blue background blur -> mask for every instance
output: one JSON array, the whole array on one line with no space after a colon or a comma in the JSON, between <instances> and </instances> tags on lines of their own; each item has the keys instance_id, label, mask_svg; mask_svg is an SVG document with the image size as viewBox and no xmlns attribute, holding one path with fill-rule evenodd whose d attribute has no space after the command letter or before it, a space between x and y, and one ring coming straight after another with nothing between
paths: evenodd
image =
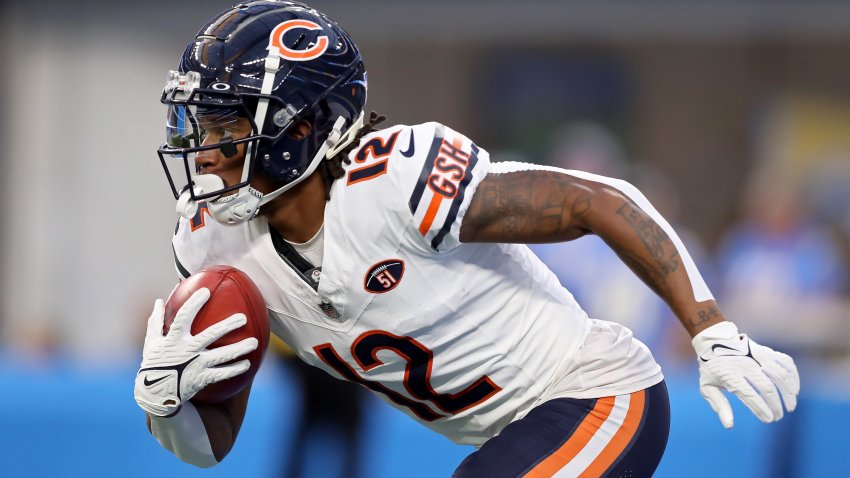
<instances>
[{"instance_id":1,"label":"blue background blur","mask_svg":"<svg viewBox=\"0 0 850 478\"><path fill-rule=\"evenodd\" d=\"M229 456L218 466L204 470L183 464L155 443L145 430L144 418L131 399L133 368L117 369L105 375L58 369L27 373L8 366L0 371L0 394L3 398L0 467L6 477L174 476L191 477L278 477L292 439L293 418L300 407L295 384L270 361L257 378L240 438ZM733 403L736 420L733 430L723 430L714 414L699 395L691 373L675 374L666 377L671 397L672 427L668 446L656 477L715 478L721 471L724 476L770 478L771 452L777 440L795 440L797 458L791 476L807 477L846 476L847 432L850 427L850 406L806 382L793 419L768 426L757 421L739 403ZM473 448L455 445L377 400L369 400L365 409L365 431L361 445L363 476L376 478L405 477L414 478L447 477ZM324 477L338 474L339 462L335 459L339 445L332 430L318 432L306 460L305 476Z\"/></svg>"},{"instance_id":2,"label":"blue background blur","mask_svg":"<svg viewBox=\"0 0 850 478\"><path fill-rule=\"evenodd\" d=\"M534 248L593 317L624 323L650 346L668 378L673 418L670 442L657 476L794 477L845 476L850 444L850 166L850 1L690 1L612 0L576 1L318 0L312 4L342 23L362 49L369 72L369 105L396 123L442 122L470 136L496 160L534 161L624 178L636 184L679 231L727 316L760 342L794 355L804 384L798 411L776 424L762 425L735 401L736 428L726 432L699 394L693 353L686 336L664 305L597 239ZM0 145L0 195L0 367L0 476L29 477L178 475L183 476L280 476L294 440L308 439L304 476L332 478L344 443L333 428L320 425L304 438L293 429L303 411L302 384L287 361L270 356L258 377L241 437L226 462L211 470L194 470L160 448L144 429L144 417L132 401L132 379L139 360L145 322L154 298L167 296L176 279L169 242L175 219L173 201L154 150L163 139L164 107L157 102L167 73L202 23L230 4L224 0L155 0L131 3L97 0L24 2L0 2ZM363 477L446 477L471 449L451 444L373 398L362 404L363 434L358 442Z\"/></svg>"}]
</instances>

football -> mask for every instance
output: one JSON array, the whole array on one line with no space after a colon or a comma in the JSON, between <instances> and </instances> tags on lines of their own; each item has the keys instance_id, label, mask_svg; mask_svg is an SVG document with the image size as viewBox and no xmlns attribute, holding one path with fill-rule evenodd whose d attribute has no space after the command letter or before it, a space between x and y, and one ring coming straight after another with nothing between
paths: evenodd
<instances>
[{"instance_id":1,"label":"football","mask_svg":"<svg viewBox=\"0 0 850 478\"><path fill-rule=\"evenodd\" d=\"M191 295L199 289L205 287L210 290L210 297L195 317L191 327L191 333L195 335L211 325L238 313L243 313L247 318L247 324L223 336L207 347L211 349L238 342L246 338L255 337L259 343L257 349L233 361L248 359L251 367L244 373L224 381L209 385L194 396L192 400L202 403L216 403L231 397L250 384L259 368L268 346L270 333L268 316L263 297L255 284L243 271L227 266L211 266L203 269L180 283L166 302L163 333L167 333L178 310Z\"/></svg>"}]
</instances>

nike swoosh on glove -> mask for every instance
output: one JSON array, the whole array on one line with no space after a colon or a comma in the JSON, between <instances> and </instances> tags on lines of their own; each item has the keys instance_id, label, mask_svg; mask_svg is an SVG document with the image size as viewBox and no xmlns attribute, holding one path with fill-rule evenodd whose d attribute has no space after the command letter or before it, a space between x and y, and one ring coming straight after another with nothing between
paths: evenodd
<instances>
[{"instance_id":1,"label":"nike swoosh on glove","mask_svg":"<svg viewBox=\"0 0 850 478\"><path fill-rule=\"evenodd\" d=\"M790 412L796 408L800 385L800 379L795 363L790 356L758 344L740 332L732 322L724 322L705 329L693 338L692 343L698 356L700 377L700 392L718 415L723 426L728 429L734 425L732 409L724 393L724 389L734 394L762 421L767 423L779 420L784 416L783 405Z\"/></svg>"},{"instance_id":2,"label":"nike swoosh on glove","mask_svg":"<svg viewBox=\"0 0 850 478\"><path fill-rule=\"evenodd\" d=\"M257 338L250 337L236 343L207 350L209 345L224 335L245 325L247 321L245 314L235 314L210 326L196 335L191 335L191 325L198 312L211 296L208 288L200 288L191 295L177 312L167 334L162 334L164 319L164 304L161 298L157 300L148 322L142 362L135 380L134 397L140 407L149 414L163 417L172 416L178 412L183 402L190 399L207 385L228 379L243 373L249 369L250 364L247 359L230 364L222 365L255 350L258 345Z\"/></svg>"}]
</instances>

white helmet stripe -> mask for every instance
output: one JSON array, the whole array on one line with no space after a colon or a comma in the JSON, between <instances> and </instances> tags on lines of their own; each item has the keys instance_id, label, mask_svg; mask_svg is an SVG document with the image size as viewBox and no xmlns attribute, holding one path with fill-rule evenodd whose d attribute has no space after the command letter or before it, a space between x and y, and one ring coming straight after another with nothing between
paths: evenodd
<instances>
[{"instance_id":1,"label":"white helmet stripe","mask_svg":"<svg viewBox=\"0 0 850 478\"><path fill-rule=\"evenodd\" d=\"M252 188L247 183L252 165L252 148L246 143L246 149L241 180L247 184L238 190L237 195L251 202L260 193ZM271 51L265 60L265 73L261 89L261 93L267 95L271 93L273 86L275 77L280 65L280 58ZM255 121L258 135L262 134L267 113L269 100L265 98L258 99L257 109L255 115ZM246 214L243 208L242 201L233 201L231 207L239 207L240 210L236 217L246 217L246 220L250 219L258 212L259 204Z\"/></svg>"}]
</instances>

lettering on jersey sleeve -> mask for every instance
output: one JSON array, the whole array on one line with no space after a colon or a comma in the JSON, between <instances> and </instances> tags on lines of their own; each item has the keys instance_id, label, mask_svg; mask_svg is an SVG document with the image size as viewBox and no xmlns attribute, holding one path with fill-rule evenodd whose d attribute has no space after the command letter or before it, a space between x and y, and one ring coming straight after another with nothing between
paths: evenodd
<instances>
[{"instance_id":1,"label":"lettering on jersey sleeve","mask_svg":"<svg viewBox=\"0 0 850 478\"><path fill-rule=\"evenodd\" d=\"M474 144L472 144L470 153L468 157L468 165L464 175L458 187L458 191L453 200L446 219L440 229L432 240L431 245L433 249L437 250L444 238L449 232L457 217L458 212L463 201L466 188L473 176L472 170L477 162L479 148Z\"/></svg>"},{"instance_id":2,"label":"lettering on jersey sleeve","mask_svg":"<svg viewBox=\"0 0 850 478\"><path fill-rule=\"evenodd\" d=\"M410 210L417 219L419 232L424 238L434 231L435 221L440 221L441 225L431 238L430 243L432 249L437 250L457 218L458 211L463 202L465 189L472 179L472 171L477 163L479 147L471 143L470 152L464 152L462 138L456 136L450 142L444 137L444 128L438 128L422 170L409 202ZM424 214L416 215L421 206L426 208Z\"/></svg>"},{"instance_id":3,"label":"lettering on jersey sleeve","mask_svg":"<svg viewBox=\"0 0 850 478\"><path fill-rule=\"evenodd\" d=\"M354 158L355 163L362 164L370 159L388 158L394 147L399 134L398 130L385 139L380 137L375 137L367 142L355 153ZM347 173L347 186L368 180L373 179L387 172L387 159L384 159L375 163L365 166L353 169Z\"/></svg>"},{"instance_id":4,"label":"lettering on jersey sleeve","mask_svg":"<svg viewBox=\"0 0 850 478\"><path fill-rule=\"evenodd\" d=\"M437 156L444 137L445 132L443 127L439 127L436 131L427 157L424 164L416 185L409 201L409 205L411 212L415 215L423 196L429 175L434 166L434 162Z\"/></svg>"}]
</instances>

